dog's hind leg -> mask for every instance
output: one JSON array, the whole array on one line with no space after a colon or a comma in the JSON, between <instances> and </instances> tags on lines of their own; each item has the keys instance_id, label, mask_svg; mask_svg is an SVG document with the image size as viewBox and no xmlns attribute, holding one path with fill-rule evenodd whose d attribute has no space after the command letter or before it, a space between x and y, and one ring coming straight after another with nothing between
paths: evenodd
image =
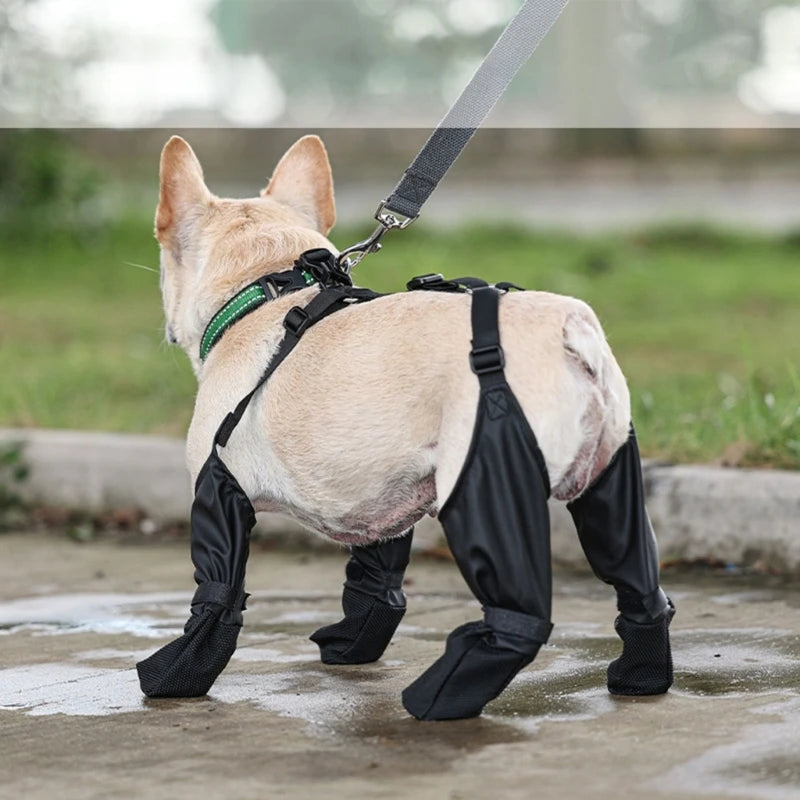
<instances>
[{"instance_id":1,"label":"dog's hind leg","mask_svg":"<svg viewBox=\"0 0 800 800\"><path fill-rule=\"evenodd\" d=\"M340 622L321 628L309 637L319 646L323 664L358 664L376 661L383 654L405 613L406 601L402 586L405 570L408 566L413 532L413 528L402 536L366 546L354 546L347 564L342 603L345 616Z\"/></svg>"},{"instance_id":2,"label":"dog's hind leg","mask_svg":"<svg viewBox=\"0 0 800 800\"><path fill-rule=\"evenodd\" d=\"M574 520L582 547L595 574L616 589L619 613L614 626L623 643L623 654L608 667L608 688L613 694L646 695L665 693L673 682L673 668L669 635L669 624L675 612L674 606L659 585L659 563L656 541L645 507L641 465L636 437L632 426L629 436L602 473L585 492L567 506Z\"/></svg>"},{"instance_id":3,"label":"dog's hind leg","mask_svg":"<svg viewBox=\"0 0 800 800\"><path fill-rule=\"evenodd\" d=\"M460 477L439 515L456 562L472 592L483 605L484 619L458 627L447 639L445 653L403 693L403 705L414 716L425 721L471 717L480 714L485 704L500 694L517 673L532 660L551 632L551 580L547 472L534 435L504 377L496 323L498 293L492 289L480 289L473 292L473 369L480 378L481 392L472 443Z\"/></svg>"}]
</instances>

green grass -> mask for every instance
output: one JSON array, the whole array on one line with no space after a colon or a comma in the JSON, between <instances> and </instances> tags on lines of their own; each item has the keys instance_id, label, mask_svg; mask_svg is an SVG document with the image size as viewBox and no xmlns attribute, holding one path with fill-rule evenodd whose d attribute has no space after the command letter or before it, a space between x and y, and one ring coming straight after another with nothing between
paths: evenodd
<instances>
[{"instance_id":1,"label":"green grass","mask_svg":"<svg viewBox=\"0 0 800 800\"><path fill-rule=\"evenodd\" d=\"M389 234L383 250L358 268L357 281L380 290L402 289L409 276L433 271L452 276L471 274L580 297L595 307L631 385L636 424L645 454L681 461L716 461L800 469L800 242L797 237L778 239L688 228L655 230L627 236L574 237L496 228L472 228L456 232L433 231L422 223L406 232ZM183 434L191 415L194 381L183 353L163 345L163 327L157 275L126 265L125 261L157 267L157 250L148 221L127 221L82 239L58 233L33 242L8 237L0 248L0 425L60 427ZM341 247L350 244L357 233L340 231L333 238Z\"/></svg>"}]
</instances>

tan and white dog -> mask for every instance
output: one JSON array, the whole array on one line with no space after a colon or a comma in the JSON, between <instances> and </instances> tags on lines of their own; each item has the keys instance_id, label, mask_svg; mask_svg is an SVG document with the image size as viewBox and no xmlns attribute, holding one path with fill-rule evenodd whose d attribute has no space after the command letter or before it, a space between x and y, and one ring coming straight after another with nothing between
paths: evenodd
<instances>
[{"instance_id":1,"label":"tan and white dog","mask_svg":"<svg viewBox=\"0 0 800 800\"><path fill-rule=\"evenodd\" d=\"M480 386L467 363L471 336L469 295L432 292L408 292L388 296L338 312L309 330L300 345L257 394L223 452L224 460L257 510L286 513L319 534L347 544L363 544L404 531L425 514L436 514L452 491L471 444ZM155 234L161 247L162 288L169 337L186 351L200 384L187 442L187 460L193 483L210 451L214 433L225 415L251 390L274 353L283 334L282 319L292 306L305 304L318 290L312 287L265 304L228 330L203 363L199 357L200 338L213 315L238 291L261 276L289 268L303 250L321 247L336 251L326 236L335 222L333 183L327 155L320 138L308 135L293 145L280 161L267 188L254 199L220 199L207 189L199 161L185 140L174 136L162 150ZM579 496L603 470L629 435L630 401L626 383L593 310L578 299L532 291L506 294L500 305L500 334L506 356L506 376L540 445L555 498L569 500Z\"/></svg>"}]
</instances>

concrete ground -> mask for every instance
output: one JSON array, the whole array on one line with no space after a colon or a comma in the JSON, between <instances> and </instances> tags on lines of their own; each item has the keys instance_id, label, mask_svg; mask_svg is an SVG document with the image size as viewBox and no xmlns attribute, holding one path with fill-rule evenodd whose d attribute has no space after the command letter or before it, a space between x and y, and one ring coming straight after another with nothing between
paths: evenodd
<instances>
[{"instance_id":1,"label":"concrete ground","mask_svg":"<svg viewBox=\"0 0 800 800\"><path fill-rule=\"evenodd\" d=\"M408 572L409 611L383 662L359 667L323 667L307 637L318 625L338 619L344 555L253 551L247 580L251 598L237 652L208 697L194 700L146 700L139 691L133 663L180 633L193 587L186 543L127 544L109 541L79 544L54 535L24 534L0 536L0 798L221 798L412 798L442 800L529 798L800 798L800 593L783 585L732 576L665 575L664 583L679 608L672 627L677 684L667 696L641 700L612 698L605 689L605 666L620 650L612 628L614 612L610 590L589 576L560 573L555 576L554 635L536 660L478 720L421 724L405 715L399 691L440 654L447 631L478 614L453 564L417 558Z\"/></svg>"}]
</instances>

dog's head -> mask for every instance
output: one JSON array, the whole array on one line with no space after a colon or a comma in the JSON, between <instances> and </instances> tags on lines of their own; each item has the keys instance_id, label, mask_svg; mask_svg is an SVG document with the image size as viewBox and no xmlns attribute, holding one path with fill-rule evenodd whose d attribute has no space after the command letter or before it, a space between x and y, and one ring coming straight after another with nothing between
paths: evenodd
<instances>
[{"instance_id":1,"label":"dog's head","mask_svg":"<svg viewBox=\"0 0 800 800\"><path fill-rule=\"evenodd\" d=\"M223 302L248 283L267 273L288 269L304 250L319 247L334 249L326 236L336 220L331 169L323 143L317 136L305 136L295 143L280 160L267 187L259 197L248 199L224 199L214 196L205 185L201 165L188 143L176 135L165 144L160 161L160 196L155 219L155 234L161 248L161 284L169 340L179 344L188 354L196 371L199 367L198 347L205 327Z\"/></svg>"}]
</instances>

